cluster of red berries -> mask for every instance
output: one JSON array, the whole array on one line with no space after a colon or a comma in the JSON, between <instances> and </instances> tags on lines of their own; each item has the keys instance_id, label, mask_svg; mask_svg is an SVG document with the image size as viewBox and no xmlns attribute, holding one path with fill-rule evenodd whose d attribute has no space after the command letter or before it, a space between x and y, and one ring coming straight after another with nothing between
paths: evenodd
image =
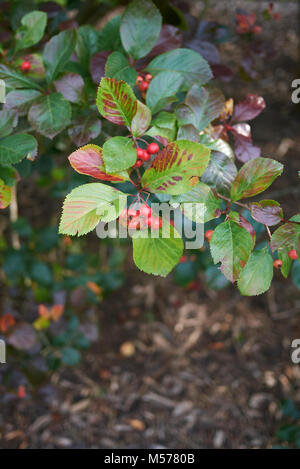
<instances>
[{"instance_id":1,"label":"cluster of red berries","mask_svg":"<svg viewBox=\"0 0 300 469\"><path fill-rule=\"evenodd\" d=\"M31 68L31 63L28 61L24 60L21 64L21 66L20 67L22 72L28 72Z\"/></svg>"},{"instance_id":2,"label":"cluster of red berries","mask_svg":"<svg viewBox=\"0 0 300 469\"><path fill-rule=\"evenodd\" d=\"M152 143L149 144L146 150L141 148L137 148L137 161L134 166L137 167L141 167L143 163L150 160L152 154L154 154L158 152L159 151L159 147L157 143L152 142Z\"/></svg>"},{"instance_id":3,"label":"cluster of red berries","mask_svg":"<svg viewBox=\"0 0 300 469\"><path fill-rule=\"evenodd\" d=\"M123 226L128 226L129 229L137 230L138 229L143 230L149 228L156 230L160 229L162 226L162 218L152 215L152 211L150 207L146 204L142 204L137 210L133 208L125 209L121 212L120 217L120 221Z\"/></svg>"},{"instance_id":4,"label":"cluster of red berries","mask_svg":"<svg viewBox=\"0 0 300 469\"><path fill-rule=\"evenodd\" d=\"M153 78L151 74L148 73L144 76L146 77L144 79L143 76L139 75L137 78L136 83L138 86L141 92L145 92L148 89L150 82L152 79Z\"/></svg>"}]
</instances>

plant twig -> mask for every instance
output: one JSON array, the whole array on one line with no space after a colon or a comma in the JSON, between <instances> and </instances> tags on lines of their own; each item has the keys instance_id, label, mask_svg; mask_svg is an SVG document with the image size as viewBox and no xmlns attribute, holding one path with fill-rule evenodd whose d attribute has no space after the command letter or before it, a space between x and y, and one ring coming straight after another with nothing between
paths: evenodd
<instances>
[{"instance_id":1,"label":"plant twig","mask_svg":"<svg viewBox=\"0 0 300 469\"><path fill-rule=\"evenodd\" d=\"M13 223L17 221L18 217L18 210L17 193L17 189L15 184L11 189L11 202L9 207L10 211L10 219L11 223ZM21 246L21 245L18 233L12 229L11 235L12 241L12 245L15 250L19 250Z\"/></svg>"}]
</instances>

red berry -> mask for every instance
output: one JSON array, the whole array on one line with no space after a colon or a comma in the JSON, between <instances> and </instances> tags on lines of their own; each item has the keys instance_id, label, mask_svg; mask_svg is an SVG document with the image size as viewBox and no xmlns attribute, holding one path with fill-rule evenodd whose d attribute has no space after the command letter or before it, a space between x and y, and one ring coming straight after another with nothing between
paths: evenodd
<instances>
[{"instance_id":1,"label":"red berry","mask_svg":"<svg viewBox=\"0 0 300 469\"><path fill-rule=\"evenodd\" d=\"M138 168L142 166L143 162L142 160L137 160L137 161L134 166L134 167L138 167Z\"/></svg>"},{"instance_id":2,"label":"red berry","mask_svg":"<svg viewBox=\"0 0 300 469\"><path fill-rule=\"evenodd\" d=\"M24 399L26 396L26 390L24 386L22 385L21 384L18 388L18 393L17 391L18 396L20 399Z\"/></svg>"},{"instance_id":3,"label":"red berry","mask_svg":"<svg viewBox=\"0 0 300 469\"><path fill-rule=\"evenodd\" d=\"M141 205L139 209L139 214L140 216L148 218L151 214L151 208L147 205Z\"/></svg>"},{"instance_id":4,"label":"red berry","mask_svg":"<svg viewBox=\"0 0 300 469\"><path fill-rule=\"evenodd\" d=\"M279 268L282 266L282 261L278 259L276 260L274 260L273 264L274 268L278 269Z\"/></svg>"},{"instance_id":5,"label":"red berry","mask_svg":"<svg viewBox=\"0 0 300 469\"><path fill-rule=\"evenodd\" d=\"M136 82L139 86L142 82L143 83L144 80L142 76L139 75L136 80Z\"/></svg>"},{"instance_id":6,"label":"red berry","mask_svg":"<svg viewBox=\"0 0 300 469\"><path fill-rule=\"evenodd\" d=\"M210 242L211 238L213 234L213 230L207 230L205 233L205 237L208 242Z\"/></svg>"},{"instance_id":7,"label":"red berry","mask_svg":"<svg viewBox=\"0 0 300 469\"><path fill-rule=\"evenodd\" d=\"M127 211L128 216L131 217L136 217L138 214L137 210L129 208Z\"/></svg>"},{"instance_id":8,"label":"red berry","mask_svg":"<svg viewBox=\"0 0 300 469\"><path fill-rule=\"evenodd\" d=\"M159 147L157 143L152 142L152 143L148 145L147 150L148 153L153 154L157 153L159 151Z\"/></svg>"},{"instance_id":9,"label":"red berry","mask_svg":"<svg viewBox=\"0 0 300 469\"><path fill-rule=\"evenodd\" d=\"M151 156L148 152L147 150L143 150L143 155L142 153L141 159L144 161L148 161L151 157Z\"/></svg>"},{"instance_id":10,"label":"red berry","mask_svg":"<svg viewBox=\"0 0 300 469\"><path fill-rule=\"evenodd\" d=\"M145 151L141 148L137 148L137 157L140 159L142 159L144 152Z\"/></svg>"},{"instance_id":11,"label":"red berry","mask_svg":"<svg viewBox=\"0 0 300 469\"><path fill-rule=\"evenodd\" d=\"M149 83L145 81L143 81L140 85L139 83L139 87L140 91L146 91L148 89L149 85Z\"/></svg>"},{"instance_id":12,"label":"red berry","mask_svg":"<svg viewBox=\"0 0 300 469\"><path fill-rule=\"evenodd\" d=\"M180 263L184 263L188 261L188 259L186 255L182 255L179 261Z\"/></svg>"},{"instance_id":13,"label":"red berry","mask_svg":"<svg viewBox=\"0 0 300 469\"><path fill-rule=\"evenodd\" d=\"M148 222L148 226L154 229L155 230L160 229L162 226L162 219L158 217L153 217L153 216L149 218Z\"/></svg>"},{"instance_id":14,"label":"red berry","mask_svg":"<svg viewBox=\"0 0 300 469\"><path fill-rule=\"evenodd\" d=\"M148 82L152 80L153 76L149 73L147 74L146 74L145 78L147 82L148 80Z\"/></svg>"},{"instance_id":15,"label":"red berry","mask_svg":"<svg viewBox=\"0 0 300 469\"><path fill-rule=\"evenodd\" d=\"M294 249L292 250L290 250L288 254L289 258L293 260L296 260L298 257L297 251Z\"/></svg>"},{"instance_id":16,"label":"red berry","mask_svg":"<svg viewBox=\"0 0 300 469\"><path fill-rule=\"evenodd\" d=\"M129 221L128 226L129 229L138 229L140 222L139 218L137 217L135 217L130 220L132 221Z\"/></svg>"},{"instance_id":17,"label":"red berry","mask_svg":"<svg viewBox=\"0 0 300 469\"><path fill-rule=\"evenodd\" d=\"M31 68L31 63L27 61L23 61L20 68L21 68L22 71L25 72L29 71Z\"/></svg>"}]
</instances>

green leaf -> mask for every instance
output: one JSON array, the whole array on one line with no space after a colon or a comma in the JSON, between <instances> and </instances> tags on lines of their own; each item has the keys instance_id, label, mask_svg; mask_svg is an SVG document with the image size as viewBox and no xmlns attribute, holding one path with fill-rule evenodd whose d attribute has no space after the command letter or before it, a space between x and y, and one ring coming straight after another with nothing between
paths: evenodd
<instances>
[{"instance_id":1,"label":"green leaf","mask_svg":"<svg viewBox=\"0 0 300 469\"><path fill-rule=\"evenodd\" d=\"M5 185L3 180L1 178L0 180L0 209L4 209L5 208L10 204L11 198L11 188Z\"/></svg>"},{"instance_id":2,"label":"green leaf","mask_svg":"<svg viewBox=\"0 0 300 469\"><path fill-rule=\"evenodd\" d=\"M192 124L187 124L189 125L184 125L180 127L179 127L177 135L177 140L188 140L192 141L197 142L199 143L200 139L199 132Z\"/></svg>"},{"instance_id":3,"label":"green leaf","mask_svg":"<svg viewBox=\"0 0 300 469\"><path fill-rule=\"evenodd\" d=\"M289 273L293 262L288 255L288 250L286 249L281 249L279 250L278 251L278 257L282 262L281 271L282 275L286 278L288 278Z\"/></svg>"},{"instance_id":4,"label":"green leaf","mask_svg":"<svg viewBox=\"0 0 300 469\"><path fill-rule=\"evenodd\" d=\"M184 78L184 84L186 90L193 84L198 82L198 85L204 84L210 80L213 76L210 68L206 60L198 53L190 49L180 48L169 51L162 54L153 59L147 67L147 71L154 76L162 72L169 71L173 71L180 72Z\"/></svg>"},{"instance_id":5,"label":"green leaf","mask_svg":"<svg viewBox=\"0 0 300 469\"><path fill-rule=\"evenodd\" d=\"M176 118L174 114L175 113L165 112L167 111L162 111L153 119L152 124L158 127L171 130L173 131L176 127Z\"/></svg>"},{"instance_id":6,"label":"green leaf","mask_svg":"<svg viewBox=\"0 0 300 469\"><path fill-rule=\"evenodd\" d=\"M37 150L37 142L33 136L26 134L15 134L0 140L0 163L5 165L14 164L19 162L26 156L31 153L34 154Z\"/></svg>"},{"instance_id":7,"label":"green leaf","mask_svg":"<svg viewBox=\"0 0 300 469\"><path fill-rule=\"evenodd\" d=\"M130 128L132 120L137 111L137 100L130 86L126 83L122 81L118 81L113 78L102 78L97 93L97 106L100 114L108 120L118 125L123 125Z\"/></svg>"},{"instance_id":8,"label":"green leaf","mask_svg":"<svg viewBox=\"0 0 300 469\"><path fill-rule=\"evenodd\" d=\"M14 127L16 127L18 121L17 116L15 111L5 109L0 111L0 138L2 138L8 136L12 132Z\"/></svg>"},{"instance_id":9,"label":"green leaf","mask_svg":"<svg viewBox=\"0 0 300 469\"><path fill-rule=\"evenodd\" d=\"M61 350L61 360L65 365L70 366L74 366L79 364L81 360L81 354L77 349L70 347L63 347Z\"/></svg>"},{"instance_id":10,"label":"green leaf","mask_svg":"<svg viewBox=\"0 0 300 469\"><path fill-rule=\"evenodd\" d=\"M92 56L101 50L100 39L99 31L95 28L90 25L82 25L78 29L77 41L75 51L81 65L87 70L89 69L90 60Z\"/></svg>"},{"instance_id":11,"label":"green leaf","mask_svg":"<svg viewBox=\"0 0 300 469\"><path fill-rule=\"evenodd\" d=\"M145 189L155 193L166 193L176 195L187 192L195 185L193 178L201 176L207 166L210 155L210 150L198 143L191 142L186 140L181 140L176 142L172 142L159 152L153 161L151 166L144 174L142 178L142 183Z\"/></svg>"},{"instance_id":12,"label":"green leaf","mask_svg":"<svg viewBox=\"0 0 300 469\"><path fill-rule=\"evenodd\" d=\"M152 117L150 109L140 101L137 101L137 110L135 115L132 120L131 127L132 134L136 137L140 136L144 134L148 128L151 122L151 117Z\"/></svg>"},{"instance_id":13,"label":"green leaf","mask_svg":"<svg viewBox=\"0 0 300 469\"><path fill-rule=\"evenodd\" d=\"M137 157L136 149L132 140L128 138L124 137L112 137L104 143L103 148L103 156L105 168L107 172L112 173L124 170L129 168L135 164Z\"/></svg>"},{"instance_id":14,"label":"green leaf","mask_svg":"<svg viewBox=\"0 0 300 469\"><path fill-rule=\"evenodd\" d=\"M124 51L121 43L120 32L121 15L117 15L107 22L103 28L99 33L99 40L100 46L99 50L106 51Z\"/></svg>"},{"instance_id":15,"label":"green leaf","mask_svg":"<svg viewBox=\"0 0 300 469\"><path fill-rule=\"evenodd\" d=\"M292 223L291 220L289 222L284 224L275 230L272 235L271 242L271 247L272 251L284 249L292 249L296 248L300 237L300 224Z\"/></svg>"},{"instance_id":16,"label":"green leaf","mask_svg":"<svg viewBox=\"0 0 300 469\"><path fill-rule=\"evenodd\" d=\"M133 257L135 263L139 269L149 274L158 275L166 277L179 261L183 251L183 242L176 231L170 226L170 237L163 237L164 227L164 223L162 229L160 232L160 236L156 238L150 236L146 238L140 237L138 233L133 238Z\"/></svg>"},{"instance_id":17,"label":"green leaf","mask_svg":"<svg viewBox=\"0 0 300 469\"><path fill-rule=\"evenodd\" d=\"M241 213L233 211L230 211L227 218L235 222L248 231L251 236L252 240L252 250L255 246L256 242L256 234L255 230L252 225Z\"/></svg>"},{"instance_id":18,"label":"green leaf","mask_svg":"<svg viewBox=\"0 0 300 469\"><path fill-rule=\"evenodd\" d=\"M201 143L206 146L212 150L223 153L229 158L234 162L235 156L234 152L229 144L222 139L220 138L216 140L207 134L203 133L201 133L200 138L200 143Z\"/></svg>"},{"instance_id":19,"label":"green leaf","mask_svg":"<svg viewBox=\"0 0 300 469\"><path fill-rule=\"evenodd\" d=\"M258 157L251 160L242 166L237 175L231 187L231 200L234 201L240 200L241 198L252 197L266 190L272 183L283 171L283 165L275 160L267 158Z\"/></svg>"},{"instance_id":20,"label":"green leaf","mask_svg":"<svg viewBox=\"0 0 300 469\"><path fill-rule=\"evenodd\" d=\"M14 88L23 88L30 89L43 90L40 85L39 85L33 81L22 74L14 70L9 68L2 64L0 64L0 79L4 80L7 87Z\"/></svg>"},{"instance_id":21,"label":"green leaf","mask_svg":"<svg viewBox=\"0 0 300 469\"><path fill-rule=\"evenodd\" d=\"M252 217L257 221L264 224L264 225L271 226L275 225L279 223L283 217L283 212L281 208L279 203L273 200L263 200L256 203L250 203L250 208Z\"/></svg>"},{"instance_id":22,"label":"green leaf","mask_svg":"<svg viewBox=\"0 0 300 469\"><path fill-rule=\"evenodd\" d=\"M146 96L146 103L150 108L153 113L155 113L161 110L171 103L177 100L176 93L178 92L183 81L183 77L180 73L171 71L167 71L162 73L153 78L153 79L150 83Z\"/></svg>"},{"instance_id":23,"label":"green leaf","mask_svg":"<svg viewBox=\"0 0 300 469\"><path fill-rule=\"evenodd\" d=\"M269 289L273 276L273 261L272 257L269 253L267 248L265 248L260 250L254 251L251 255L246 265L242 271L237 283L239 289L242 295L249 296L255 295L259 295L263 293Z\"/></svg>"},{"instance_id":24,"label":"green leaf","mask_svg":"<svg viewBox=\"0 0 300 469\"><path fill-rule=\"evenodd\" d=\"M205 88L198 85L199 84L194 84L188 92L183 103L178 106L176 112L180 125L185 125L192 124L198 131L202 131L211 122L219 116L223 109L225 101L224 96L218 88L212 87Z\"/></svg>"},{"instance_id":25,"label":"green leaf","mask_svg":"<svg viewBox=\"0 0 300 469\"><path fill-rule=\"evenodd\" d=\"M24 89L20 90L14 90L9 92L6 97L6 107L10 109L16 109L19 113L24 114L28 113L29 108L33 102L37 100L41 96L41 92L33 89Z\"/></svg>"},{"instance_id":26,"label":"green leaf","mask_svg":"<svg viewBox=\"0 0 300 469\"><path fill-rule=\"evenodd\" d=\"M29 269L29 274L32 280L43 286L50 286L53 280L52 272L47 264L41 261L35 260L34 260Z\"/></svg>"},{"instance_id":27,"label":"green leaf","mask_svg":"<svg viewBox=\"0 0 300 469\"><path fill-rule=\"evenodd\" d=\"M201 178L202 181L210 186L215 188L217 192L221 194L226 196L230 194L231 186L235 178L237 173L237 169L232 159L222 152L216 151L212 151L210 161L208 166Z\"/></svg>"},{"instance_id":28,"label":"green leaf","mask_svg":"<svg viewBox=\"0 0 300 469\"><path fill-rule=\"evenodd\" d=\"M135 0L129 4L122 16L120 28L120 34L123 46L127 53L136 60L145 56L146 56L155 45L159 37L162 24L162 18L160 12L152 2L148 0Z\"/></svg>"},{"instance_id":29,"label":"green leaf","mask_svg":"<svg viewBox=\"0 0 300 469\"><path fill-rule=\"evenodd\" d=\"M9 165L4 165L0 164L0 172L3 183L7 186L11 187L15 185L18 179L18 174L14 167Z\"/></svg>"},{"instance_id":30,"label":"green leaf","mask_svg":"<svg viewBox=\"0 0 300 469\"><path fill-rule=\"evenodd\" d=\"M130 66L127 59L125 55L120 52L116 51L110 54L106 62L105 69L105 75L110 78L114 78L118 80L122 80L127 83L131 86L134 86L136 82L137 74L136 70Z\"/></svg>"},{"instance_id":31,"label":"green leaf","mask_svg":"<svg viewBox=\"0 0 300 469\"><path fill-rule=\"evenodd\" d=\"M252 240L251 236L247 230L233 221L229 220L218 225L214 231L213 235L210 242L210 248L212 257L215 264L221 262L220 269L227 279L233 282L238 279L241 271L247 262L252 249Z\"/></svg>"},{"instance_id":32,"label":"green leaf","mask_svg":"<svg viewBox=\"0 0 300 469\"><path fill-rule=\"evenodd\" d=\"M105 170L103 158L103 152L101 147L92 144L88 144L80 148L74 152L69 156L69 160L71 165L78 173L87 175L93 177L97 179L104 180L112 182L123 182L129 179L128 173L126 172L114 174L108 174Z\"/></svg>"},{"instance_id":33,"label":"green leaf","mask_svg":"<svg viewBox=\"0 0 300 469\"><path fill-rule=\"evenodd\" d=\"M48 82L54 81L60 72L61 72L73 53L76 43L76 31L70 29L61 32L50 39L45 46L43 54L43 59L46 70L46 75Z\"/></svg>"},{"instance_id":34,"label":"green leaf","mask_svg":"<svg viewBox=\"0 0 300 469\"><path fill-rule=\"evenodd\" d=\"M96 227L100 220L105 221L111 221L118 217L125 206L127 201L127 196L121 192L109 186L99 183L90 183L78 187L74 189L67 196L64 202L62 215L59 228L59 233L62 234L74 235L78 234L78 236L85 234L91 231Z\"/></svg>"},{"instance_id":35,"label":"green leaf","mask_svg":"<svg viewBox=\"0 0 300 469\"><path fill-rule=\"evenodd\" d=\"M25 48L28 48L38 43L43 37L47 22L47 15L45 12L37 11L31 11L31 12L22 17L21 23L22 25L16 32L16 41L15 52Z\"/></svg>"},{"instance_id":36,"label":"green leaf","mask_svg":"<svg viewBox=\"0 0 300 469\"><path fill-rule=\"evenodd\" d=\"M159 136L166 138L170 141L174 141L176 137L177 126L176 122L176 118L174 114L165 111L161 111L152 121L153 126L147 131L147 135L154 137Z\"/></svg>"},{"instance_id":37,"label":"green leaf","mask_svg":"<svg viewBox=\"0 0 300 469\"><path fill-rule=\"evenodd\" d=\"M192 206L196 203L204 204L204 222L207 222L215 218L219 217L221 213L220 206L220 199L215 196L209 186L203 183L199 183L190 191L184 194L172 197L171 204L174 202L179 202L183 211L184 208L184 215L188 218L196 222L203 222L202 215L200 220L198 221Z\"/></svg>"},{"instance_id":38,"label":"green leaf","mask_svg":"<svg viewBox=\"0 0 300 469\"><path fill-rule=\"evenodd\" d=\"M33 128L43 135L51 139L59 133L69 124L71 117L71 104L59 93L52 93L42 97L35 103L31 107L28 115L28 119Z\"/></svg>"}]
</instances>

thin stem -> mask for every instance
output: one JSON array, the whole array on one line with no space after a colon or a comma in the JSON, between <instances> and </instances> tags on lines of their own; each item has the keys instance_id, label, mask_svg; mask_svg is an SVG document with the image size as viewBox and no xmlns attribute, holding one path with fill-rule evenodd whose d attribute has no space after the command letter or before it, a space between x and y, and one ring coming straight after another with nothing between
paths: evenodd
<instances>
[{"instance_id":1,"label":"thin stem","mask_svg":"<svg viewBox=\"0 0 300 469\"><path fill-rule=\"evenodd\" d=\"M16 185L14 185L11 189L11 202L9 206L10 212L10 221L13 223L17 221L18 219L18 211L17 192ZM13 230L11 235L12 239L12 245L14 249L19 250L21 246L21 245L18 233Z\"/></svg>"},{"instance_id":2,"label":"thin stem","mask_svg":"<svg viewBox=\"0 0 300 469\"><path fill-rule=\"evenodd\" d=\"M144 139L140 137L138 137L138 140L140 140L146 144L147 146L148 144L148 142Z\"/></svg>"},{"instance_id":3,"label":"thin stem","mask_svg":"<svg viewBox=\"0 0 300 469\"><path fill-rule=\"evenodd\" d=\"M215 191L215 195L221 199L227 201L225 202L229 202L231 204L233 203L242 207L250 211L250 207L249 209L248 205L244 204L240 202L234 201L235 202L231 202L231 199L221 195L222 194L220 194L216 192Z\"/></svg>"},{"instance_id":4,"label":"thin stem","mask_svg":"<svg viewBox=\"0 0 300 469\"><path fill-rule=\"evenodd\" d=\"M269 227L266 225L264 225L266 230L268 234L269 239L271 242L271 237L272 237Z\"/></svg>"}]
</instances>

